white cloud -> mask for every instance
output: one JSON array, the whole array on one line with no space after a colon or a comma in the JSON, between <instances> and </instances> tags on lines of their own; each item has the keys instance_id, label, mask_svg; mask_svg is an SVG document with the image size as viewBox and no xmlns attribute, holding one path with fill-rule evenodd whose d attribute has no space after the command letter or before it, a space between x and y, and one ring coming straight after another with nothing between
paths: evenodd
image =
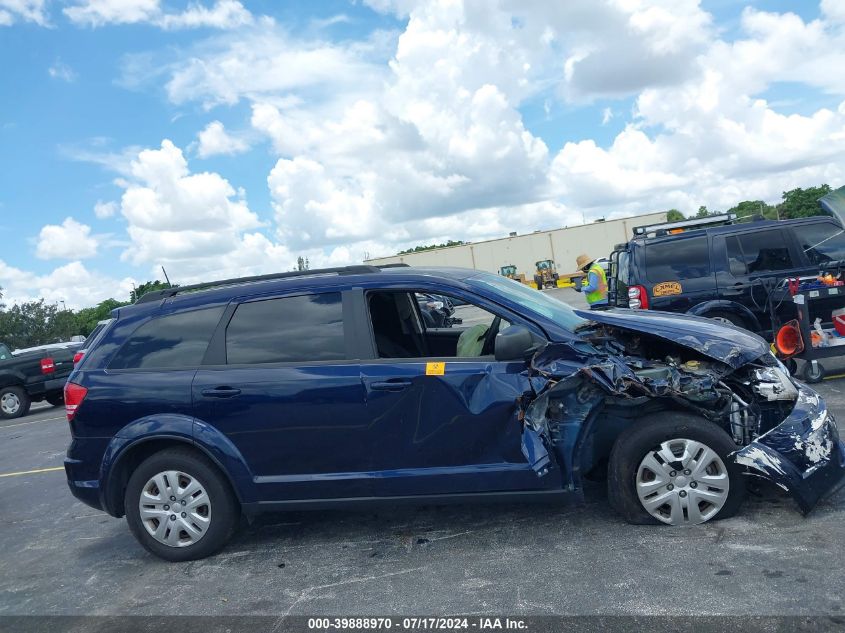
<instances>
[{"instance_id":1,"label":"white cloud","mask_svg":"<svg viewBox=\"0 0 845 633\"><path fill-rule=\"evenodd\" d=\"M258 19L244 29L203 40L174 59L157 52L125 66L124 83L159 80L171 102L212 108L248 103L252 131L235 134L215 120L197 134L197 157L247 151L259 135L270 141L276 162L267 177L273 216L259 218L242 192L218 173L192 173L181 149L166 140L156 149L104 152L102 145L68 151L77 157L110 165L122 174L120 210L131 242L123 259L152 270L163 263L178 282L287 269L303 254L316 266L343 264L422 243L503 236L506 232L573 224L592 219L675 207L690 213L703 204L718 210L744 199L777 200L784 189L845 180L845 75L830 70L845 66L845 15L838 1L823 0L819 20L747 9L730 37L695 0L604 0L588 3L550 3L543 0L369 0L369 6L408 19L402 34L374 32L362 40L334 42L292 34L270 20ZM541 103L548 117L596 103L589 115L592 125L615 123L622 129L612 140L598 144L586 130L574 138L538 137L522 115ZM101 13L86 20L147 22L164 26L163 16L178 14L158 2L125 4L126 14L108 13L117 4L100 0ZM794 82L807 93L798 112L762 98L778 82ZM207 3L188 7L195 17L170 18L170 28L213 22L207 13L224 5ZM115 213L111 202L94 210L99 218ZM237 21L236 11L218 25Z\"/></svg>"},{"instance_id":2,"label":"white cloud","mask_svg":"<svg viewBox=\"0 0 845 633\"><path fill-rule=\"evenodd\" d=\"M61 80L71 84L77 77L76 72L69 66L59 59L56 59L55 63L48 68L48 75L52 78Z\"/></svg>"},{"instance_id":3,"label":"white cloud","mask_svg":"<svg viewBox=\"0 0 845 633\"><path fill-rule=\"evenodd\" d=\"M217 155L234 155L246 152L250 149L249 143L243 138L229 134L225 129L223 124L219 121L211 121L198 135L198 140L197 155L201 158L206 158Z\"/></svg>"},{"instance_id":4,"label":"white cloud","mask_svg":"<svg viewBox=\"0 0 845 633\"><path fill-rule=\"evenodd\" d=\"M106 219L114 216L119 207L117 203L113 201L104 202L98 200L95 204L94 209L95 214L98 219Z\"/></svg>"},{"instance_id":5,"label":"white cloud","mask_svg":"<svg viewBox=\"0 0 845 633\"><path fill-rule=\"evenodd\" d=\"M94 305L108 298L128 299L132 284L139 282L129 276L119 280L88 269L79 261L73 261L42 275L16 268L0 259L0 285L3 289L3 302L10 306L42 298L48 303L58 303L64 300L66 308L76 310Z\"/></svg>"},{"instance_id":6,"label":"white cloud","mask_svg":"<svg viewBox=\"0 0 845 633\"><path fill-rule=\"evenodd\" d=\"M36 256L42 259L84 259L96 255L99 241L91 234L91 227L78 222L71 217L67 217L61 225L45 225L41 230L37 239Z\"/></svg>"},{"instance_id":7,"label":"white cloud","mask_svg":"<svg viewBox=\"0 0 845 633\"><path fill-rule=\"evenodd\" d=\"M243 232L261 225L256 215L248 208L243 191L237 191L220 175L212 172L190 173L187 162L181 150L168 140L163 140L160 149L142 150L131 164L131 177L122 185L126 188L121 199L120 212L129 223L127 231L132 242L122 257L136 264L153 264L194 261L198 267L236 251L241 241Z\"/></svg>"},{"instance_id":8,"label":"white cloud","mask_svg":"<svg viewBox=\"0 0 845 633\"><path fill-rule=\"evenodd\" d=\"M236 28L253 22L253 15L238 0L218 0L210 8L201 4L192 3L182 12L169 11L161 6L161 0L83 0L75 4L65 8L64 13L73 22L79 25L98 27L110 24L127 24L148 23L167 30L190 28L205 28L228 29Z\"/></svg>"},{"instance_id":9,"label":"white cloud","mask_svg":"<svg viewBox=\"0 0 845 633\"><path fill-rule=\"evenodd\" d=\"M45 4L45 0L0 0L0 26L10 26L20 20L27 22L32 22L41 26L46 26L48 21Z\"/></svg>"},{"instance_id":10,"label":"white cloud","mask_svg":"<svg viewBox=\"0 0 845 633\"><path fill-rule=\"evenodd\" d=\"M378 89L386 71L383 65L376 65L370 58L378 43L337 44L320 41L300 41L270 21L263 21L251 29L222 37L207 43L187 58L167 65L170 75L165 87L170 100L178 104L198 100L208 108L222 104L234 105L242 98L282 99L298 90L312 99L320 99L337 91L366 93ZM139 67L126 66L122 82L128 85L137 85L146 74L156 75L161 71L157 63L151 67L142 63Z\"/></svg>"}]
</instances>

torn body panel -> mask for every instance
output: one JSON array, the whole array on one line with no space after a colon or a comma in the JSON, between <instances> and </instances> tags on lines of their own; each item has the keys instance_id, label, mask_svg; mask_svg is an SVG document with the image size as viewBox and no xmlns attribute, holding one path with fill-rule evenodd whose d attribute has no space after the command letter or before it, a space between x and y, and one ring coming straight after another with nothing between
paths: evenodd
<instances>
[{"instance_id":1,"label":"torn body panel","mask_svg":"<svg viewBox=\"0 0 845 633\"><path fill-rule=\"evenodd\" d=\"M709 337L709 329L696 327L694 336L688 324L675 322L672 328L642 327L644 323L678 320L677 315L631 317L607 312L590 316L594 321L579 330L581 340L547 345L533 356L530 367L536 396L522 400L524 420L523 452L540 477L550 469L549 461L557 464L565 487L582 495L582 476L605 460L618 434L641 417L654 411L687 410L716 423L733 437L738 449L731 456L751 473L771 480L790 492L805 513L842 478L845 468L845 452L834 422L822 399L809 389L793 381L758 336L714 324L717 336Z\"/></svg>"},{"instance_id":2,"label":"torn body panel","mask_svg":"<svg viewBox=\"0 0 845 633\"><path fill-rule=\"evenodd\" d=\"M833 489L845 475L845 446L841 441L835 421L822 399L814 392L801 384L794 409L784 421L735 453L735 461L739 464L748 467L751 473L768 479L790 492L805 514L811 510L822 496Z\"/></svg>"}]
</instances>

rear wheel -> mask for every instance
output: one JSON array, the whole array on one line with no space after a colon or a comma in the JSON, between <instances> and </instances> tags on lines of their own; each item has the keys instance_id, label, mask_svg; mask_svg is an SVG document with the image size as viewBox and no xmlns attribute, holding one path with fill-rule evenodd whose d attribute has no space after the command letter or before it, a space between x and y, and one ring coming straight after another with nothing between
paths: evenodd
<instances>
[{"instance_id":1,"label":"rear wheel","mask_svg":"<svg viewBox=\"0 0 845 633\"><path fill-rule=\"evenodd\" d=\"M741 470L727 456L738 448L727 433L711 422L690 414L675 412L665 412L649 416L625 430L617 439L611 452L608 475L608 495L612 507L631 523L646 524L690 525L733 516L744 499L745 483Z\"/></svg>"},{"instance_id":2,"label":"rear wheel","mask_svg":"<svg viewBox=\"0 0 845 633\"><path fill-rule=\"evenodd\" d=\"M55 394L46 396L45 399L50 405L55 406L62 406L64 403L63 394Z\"/></svg>"},{"instance_id":3,"label":"rear wheel","mask_svg":"<svg viewBox=\"0 0 845 633\"><path fill-rule=\"evenodd\" d=\"M26 392L22 387L16 386L7 386L0 389L0 417L7 419L14 419L26 415L29 410L31 404L31 400Z\"/></svg>"},{"instance_id":4,"label":"rear wheel","mask_svg":"<svg viewBox=\"0 0 845 633\"><path fill-rule=\"evenodd\" d=\"M741 317L726 311L714 311L707 314L707 317L722 323L734 325L744 329L748 329L747 323Z\"/></svg>"},{"instance_id":5,"label":"rear wheel","mask_svg":"<svg viewBox=\"0 0 845 633\"><path fill-rule=\"evenodd\" d=\"M203 558L219 551L231 537L237 525L240 513L235 495L225 478L214 465L205 458L190 450L175 448L159 452L142 462L130 477L125 494L125 507L127 523L137 540L150 552L169 561L185 561Z\"/></svg>"}]
</instances>

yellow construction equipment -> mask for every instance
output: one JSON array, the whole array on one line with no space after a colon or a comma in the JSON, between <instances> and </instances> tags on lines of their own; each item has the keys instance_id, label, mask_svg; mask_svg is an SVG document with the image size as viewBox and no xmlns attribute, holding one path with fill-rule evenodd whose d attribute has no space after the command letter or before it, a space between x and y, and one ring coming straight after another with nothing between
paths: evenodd
<instances>
[{"instance_id":1,"label":"yellow construction equipment","mask_svg":"<svg viewBox=\"0 0 845 633\"><path fill-rule=\"evenodd\" d=\"M541 260L536 262L536 268L534 276L534 282L538 289L549 288L557 288L559 276L556 270L555 262L549 259Z\"/></svg>"},{"instance_id":2,"label":"yellow construction equipment","mask_svg":"<svg viewBox=\"0 0 845 633\"><path fill-rule=\"evenodd\" d=\"M521 283L527 283L524 273L517 273L517 269L515 265L506 265L501 267L500 268L500 275L520 282Z\"/></svg>"}]
</instances>

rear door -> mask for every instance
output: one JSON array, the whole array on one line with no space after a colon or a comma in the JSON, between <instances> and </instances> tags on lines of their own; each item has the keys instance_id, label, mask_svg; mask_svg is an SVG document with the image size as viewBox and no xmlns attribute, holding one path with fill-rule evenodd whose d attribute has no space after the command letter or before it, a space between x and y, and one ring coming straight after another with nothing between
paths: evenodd
<instances>
[{"instance_id":1,"label":"rear door","mask_svg":"<svg viewBox=\"0 0 845 633\"><path fill-rule=\"evenodd\" d=\"M245 459L253 477L258 498L263 501L329 498L372 495L369 478L361 474L385 468L384 452L379 449L379 429L371 425L367 416L353 331L346 327L349 299L342 292L332 289L321 292L246 299L229 308L230 317L218 330L212 343L215 354L198 370L192 387L197 419L223 433Z\"/></svg>"},{"instance_id":2,"label":"rear door","mask_svg":"<svg viewBox=\"0 0 845 633\"><path fill-rule=\"evenodd\" d=\"M650 240L643 246L644 254L645 285L649 296L649 305L651 309L675 312L686 312L694 306L704 301L714 299L717 293L715 276L711 259L707 234L698 233L689 235L677 235Z\"/></svg>"},{"instance_id":3,"label":"rear door","mask_svg":"<svg viewBox=\"0 0 845 633\"><path fill-rule=\"evenodd\" d=\"M774 288L786 277L803 275L807 273L806 265L790 234L781 227L741 232L731 235L721 235L714 238L714 249L719 255L721 261L717 275L720 299L738 303L750 309L758 318L764 329L769 329L771 324L769 313L769 297L773 295Z\"/></svg>"}]
</instances>

